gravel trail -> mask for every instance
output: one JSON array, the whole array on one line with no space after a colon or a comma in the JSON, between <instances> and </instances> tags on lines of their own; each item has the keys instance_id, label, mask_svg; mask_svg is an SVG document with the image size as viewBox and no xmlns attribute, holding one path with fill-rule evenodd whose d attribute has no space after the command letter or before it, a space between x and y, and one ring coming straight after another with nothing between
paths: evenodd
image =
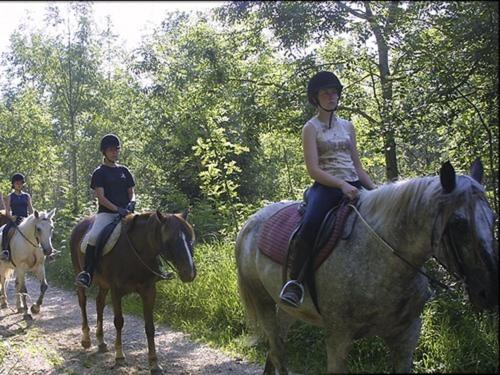
<instances>
[{"instance_id":1,"label":"gravel trail","mask_svg":"<svg viewBox=\"0 0 500 375\"><path fill-rule=\"evenodd\" d=\"M81 321L76 292L63 290L50 285L40 312L32 321L27 321L15 310L14 281L9 283L8 293L9 308L0 310L0 375L57 374L149 374L146 339L143 318L129 315L124 315L123 346L126 358L126 365L114 369L114 344L115 332L111 305L105 307L104 336L110 350L106 353L98 353L95 338L96 315L95 310L95 300L89 297L87 307L91 332L92 346L86 350L80 345L81 335ZM156 325L155 339L159 361L164 374L243 374L259 374L263 372L261 367L238 358L234 358L201 344L190 341L188 335L175 331L164 325ZM27 278L27 290L33 302L38 296L39 284L35 279Z\"/></svg>"}]
</instances>

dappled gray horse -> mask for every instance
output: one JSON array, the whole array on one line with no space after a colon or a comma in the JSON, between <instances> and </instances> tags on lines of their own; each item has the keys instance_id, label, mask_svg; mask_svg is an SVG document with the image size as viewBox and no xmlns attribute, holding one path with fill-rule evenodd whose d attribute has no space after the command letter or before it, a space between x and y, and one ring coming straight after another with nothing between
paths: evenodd
<instances>
[{"instance_id":1,"label":"dappled gray horse","mask_svg":"<svg viewBox=\"0 0 500 375\"><path fill-rule=\"evenodd\" d=\"M449 162L442 166L439 177L423 177L384 185L375 190L362 192L354 215L360 215L348 239L340 241L332 255L316 270L315 279L320 315L315 307L307 290L302 307L295 309L280 303L279 296L282 280L281 266L262 254L257 247L259 235L267 219L290 202L279 202L268 205L249 218L237 237L236 256L240 293L250 322L260 327L268 340L270 347L264 370L264 374L288 374L284 344L289 326L294 320L299 319L324 328L326 333L327 369L329 373L346 372L348 355L354 340L370 336L382 336L392 355L393 367L396 372L411 371L412 359L421 330L420 316L430 295L428 280L422 273L424 263L433 256L451 273L464 281L471 303L479 308L498 308L498 248L493 233L495 217L486 199L482 184L482 165L478 159L471 168L472 176L458 176Z\"/></svg>"}]
</instances>

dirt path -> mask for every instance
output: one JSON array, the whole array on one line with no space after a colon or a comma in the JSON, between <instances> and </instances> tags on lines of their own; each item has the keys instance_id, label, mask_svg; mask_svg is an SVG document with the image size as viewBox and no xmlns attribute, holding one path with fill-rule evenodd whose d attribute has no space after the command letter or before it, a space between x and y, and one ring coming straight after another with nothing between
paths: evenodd
<instances>
[{"instance_id":1,"label":"dirt path","mask_svg":"<svg viewBox=\"0 0 500 375\"><path fill-rule=\"evenodd\" d=\"M80 346L81 332L81 322L76 293L49 286L41 312L30 322L26 322L21 315L16 313L13 287L14 282L9 283L9 308L0 310L0 375L53 374L149 374L147 359L146 338L142 318L128 315L124 317L123 344L127 365L114 369L114 355L113 344L115 336L111 306L105 306L104 334L110 350L106 353L97 353L95 338L95 304L92 299L88 304L89 324L91 328L92 347L86 350ZM165 374L260 374L263 368L236 358L232 358L206 346L191 342L186 334L174 331L168 327L156 325L156 343L159 360ZM28 279L27 288L32 301L38 297L39 284L32 279Z\"/></svg>"}]
</instances>

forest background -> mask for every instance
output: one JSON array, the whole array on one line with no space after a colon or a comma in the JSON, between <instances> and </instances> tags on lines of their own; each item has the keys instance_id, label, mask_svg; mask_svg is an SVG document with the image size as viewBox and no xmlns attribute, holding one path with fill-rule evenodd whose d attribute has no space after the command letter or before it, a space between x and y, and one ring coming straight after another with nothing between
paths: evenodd
<instances>
[{"instance_id":1,"label":"forest background","mask_svg":"<svg viewBox=\"0 0 500 375\"><path fill-rule=\"evenodd\" d=\"M137 178L137 211L177 212L189 206L197 237L195 258L199 265L199 276L191 286L175 282L158 284L160 293L156 318L192 333L194 338L262 362L265 344L248 345L248 333L238 296L233 251L235 235L247 217L268 202L301 198L303 190L311 183L303 163L300 134L302 126L315 112L306 99L307 80L318 70L334 70L344 85L338 116L351 120L356 128L362 163L377 184L436 173L443 161L450 160L460 173L467 173L472 160L481 156L485 169L485 185L491 205L498 215L498 2L250 2L228 2L208 13L171 13L131 51L119 47L111 19L103 29L95 23L92 2L50 3L43 28L22 24L10 37L9 50L0 57L5 72L0 89L0 188L5 196L10 190L10 176L17 171L25 174L35 208L42 210L57 208L54 240L62 254L49 268L49 281L71 287L74 276L70 267L68 243L70 230L81 217L95 212L96 202L88 184L92 172L100 163L99 140L110 131L122 139L121 163L128 166ZM428 304L424 313L424 327L415 362L417 371L492 372L498 369L498 315L476 314L468 306L460 285L449 279L456 291L438 296ZM293 370L316 374L325 368L322 332L298 323L291 335L291 362ZM387 371L387 354L377 338L360 342L353 350L352 371ZM430 264L431 271L441 278L450 278L438 265ZM131 296L128 309L140 313L139 302ZM308 342L306 353L299 347Z\"/></svg>"}]
</instances>

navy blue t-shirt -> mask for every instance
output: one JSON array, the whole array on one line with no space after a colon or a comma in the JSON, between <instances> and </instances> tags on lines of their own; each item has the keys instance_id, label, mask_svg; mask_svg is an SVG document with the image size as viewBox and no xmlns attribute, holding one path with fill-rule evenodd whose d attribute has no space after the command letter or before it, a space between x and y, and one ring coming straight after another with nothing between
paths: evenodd
<instances>
[{"instance_id":1,"label":"navy blue t-shirt","mask_svg":"<svg viewBox=\"0 0 500 375\"><path fill-rule=\"evenodd\" d=\"M128 188L135 186L135 181L130 171L125 166L119 165L115 167L111 167L103 164L96 168L92 174L90 187L95 190L98 186L104 188L104 196L112 203L119 207L125 208L130 201L128 193ZM110 209L99 204L98 213L104 212L113 213Z\"/></svg>"},{"instance_id":2,"label":"navy blue t-shirt","mask_svg":"<svg viewBox=\"0 0 500 375\"><path fill-rule=\"evenodd\" d=\"M29 194L24 192L21 192L21 194L17 194L13 192L9 194L10 200L11 214L16 216L27 217L28 215L28 204Z\"/></svg>"}]
</instances>

